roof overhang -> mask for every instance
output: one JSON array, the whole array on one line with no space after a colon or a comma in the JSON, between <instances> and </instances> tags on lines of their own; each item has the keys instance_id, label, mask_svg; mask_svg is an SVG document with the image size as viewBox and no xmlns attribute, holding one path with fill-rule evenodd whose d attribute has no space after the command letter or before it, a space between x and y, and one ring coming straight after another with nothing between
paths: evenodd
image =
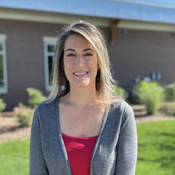
<instances>
[{"instance_id":1,"label":"roof overhang","mask_svg":"<svg viewBox=\"0 0 175 175\"><path fill-rule=\"evenodd\" d=\"M95 17L89 16L78 15L74 15L59 13L47 12L32 10L17 9L7 8L0 8L0 19L13 20L21 21L40 22L45 23L66 24L81 20L87 21L97 26L102 27L110 27L111 23L114 19L112 18ZM119 29L130 29L141 30L160 31L171 32L175 32L175 24L161 23L149 22L134 20L125 20L120 19L117 25L118 30Z\"/></svg>"},{"instance_id":2,"label":"roof overhang","mask_svg":"<svg viewBox=\"0 0 175 175\"><path fill-rule=\"evenodd\" d=\"M97 17L110 18L128 20L136 20L150 22L167 23L171 23L175 24L175 3L171 3L174 1L166 0L170 3L163 3L163 0L106 0L51 0L29 0L31 1L25 0L5 0L0 2L0 7L11 8L31 10L42 11L56 13L72 14L76 15L91 16Z\"/></svg>"}]
</instances>

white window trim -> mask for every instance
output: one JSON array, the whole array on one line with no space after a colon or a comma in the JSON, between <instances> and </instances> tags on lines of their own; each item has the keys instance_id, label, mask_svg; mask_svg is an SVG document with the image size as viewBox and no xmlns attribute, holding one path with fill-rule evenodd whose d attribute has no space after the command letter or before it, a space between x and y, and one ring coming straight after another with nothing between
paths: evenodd
<instances>
[{"instance_id":1,"label":"white window trim","mask_svg":"<svg viewBox=\"0 0 175 175\"><path fill-rule=\"evenodd\" d=\"M57 37L49 37L45 36L43 37L44 47L44 57L45 73L45 87L47 91L51 91L51 86L49 84L49 76L48 61L48 56L52 56L55 54L49 53L47 51L47 46L50 45L55 45L57 40Z\"/></svg>"},{"instance_id":2,"label":"white window trim","mask_svg":"<svg viewBox=\"0 0 175 175\"><path fill-rule=\"evenodd\" d=\"M4 86L5 84L4 88L0 88L0 94L6 94L8 91L8 86L7 82L8 84L7 79L7 68L6 53L6 47L5 43L6 39L7 38L5 34L0 34L0 41L2 44L3 49L4 50L0 51L0 54L4 55L3 56L3 66L4 80Z\"/></svg>"}]
</instances>

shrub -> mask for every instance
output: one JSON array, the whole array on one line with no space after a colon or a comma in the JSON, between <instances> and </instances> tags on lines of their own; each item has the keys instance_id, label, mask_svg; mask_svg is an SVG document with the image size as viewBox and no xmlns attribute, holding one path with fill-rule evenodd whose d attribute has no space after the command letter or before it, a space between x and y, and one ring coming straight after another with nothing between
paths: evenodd
<instances>
[{"instance_id":1,"label":"shrub","mask_svg":"<svg viewBox=\"0 0 175 175\"><path fill-rule=\"evenodd\" d=\"M0 98L0 114L1 114L2 110L3 112L6 107L6 103L3 101L4 100Z\"/></svg>"},{"instance_id":2,"label":"shrub","mask_svg":"<svg viewBox=\"0 0 175 175\"><path fill-rule=\"evenodd\" d=\"M25 126L29 126L31 125L34 111L34 109L32 109L26 106L21 103L19 103L19 107L15 107L13 110L16 117L17 117L17 121L20 125L20 126L24 127Z\"/></svg>"},{"instance_id":3,"label":"shrub","mask_svg":"<svg viewBox=\"0 0 175 175\"><path fill-rule=\"evenodd\" d=\"M174 116L175 116L175 101L172 107L172 111Z\"/></svg>"},{"instance_id":4,"label":"shrub","mask_svg":"<svg viewBox=\"0 0 175 175\"><path fill-rule=\"evenodd\" d=\"M167 85L164 90L164 100L168 102L172 102L175 101L175 83L169 85Z\"/></svg>"},{"instance_id":5,"label":"shrub","mask_svg":"<svg viewBox=\"0 0 175 175\"><path fill-rule=\"evenodd\" d=\"M33 88L27 88L27 92L29 96L28 103L28 105L32 108L36 108L39 104L45 100L46 100L46 97L42 94L40 90Z\"/></svg>"},{"instance_id":6,"label":"shrub","mask_svg":"<svg viewBox=\"0 0 175 175\"><path fill-rule=\"evenodd\" d=\"M163 103L160 105L159 111L165 114L169 114L170 112L169 113L170 109L169 111L170 105L170 104L165 103L167 104Z\"/></svg>"},{"instance_id":7,"label":"shrub","mask_svg":"<svg viewBox=\"0 0 175 175\"><path fill-rule=\"evenodd\" d=\"M141 81L139 87L138 85L136 89L135 88L135 92L138 97L140 103L145 105L148 114L155 114L158 110L160 106L161 102L163 99L163 88L155 82L149 82Z\"/></svg>"},{"instance_id":8,"label":"shrub","mask_svg":"<svg viewBox=\"0 0 175 175\"><path fill-rule=\"evenodd\" d=\"M115 95L120 97L124 99L125 97L124 98L125 92L125 90L117 85L113 85L114 91L114 93Z\"/></svg>"}]
</instances>

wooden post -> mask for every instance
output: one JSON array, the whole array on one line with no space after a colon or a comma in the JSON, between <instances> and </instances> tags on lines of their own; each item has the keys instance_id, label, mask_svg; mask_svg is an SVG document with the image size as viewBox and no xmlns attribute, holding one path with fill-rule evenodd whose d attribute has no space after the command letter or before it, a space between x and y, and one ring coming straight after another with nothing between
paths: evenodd
<instances>
[{"instance_id":1,"label":"wooden post","mask_svg":"<svg viewBox=\"0 0 175 175\"><path fill-rule=\"evenodd\" d=\"M119 19L115 19L117 20L113 20L111 23L110 30L110 45L114 45L115 38L117 30L117 25L120 20Z\"/></svg>"}]
</instances>

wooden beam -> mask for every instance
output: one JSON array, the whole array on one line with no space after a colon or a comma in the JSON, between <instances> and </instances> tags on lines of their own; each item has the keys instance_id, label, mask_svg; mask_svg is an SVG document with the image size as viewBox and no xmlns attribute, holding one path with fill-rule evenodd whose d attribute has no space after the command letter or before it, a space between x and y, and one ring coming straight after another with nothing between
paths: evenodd
<instances>
[{"instance_id":1,"label":"wooden beam","mask_svg":"<svg viewBox=\"0 0 175 175\"><path fill-rule=\"evenodd\" d=\"M113 20L111 23L110 30L110 45L114 45L115 41L114 43L115 39L115 38L117 30L117 25L120 20L119 19L115 19L117 20Z\"/></svg>"}]
</instances>

